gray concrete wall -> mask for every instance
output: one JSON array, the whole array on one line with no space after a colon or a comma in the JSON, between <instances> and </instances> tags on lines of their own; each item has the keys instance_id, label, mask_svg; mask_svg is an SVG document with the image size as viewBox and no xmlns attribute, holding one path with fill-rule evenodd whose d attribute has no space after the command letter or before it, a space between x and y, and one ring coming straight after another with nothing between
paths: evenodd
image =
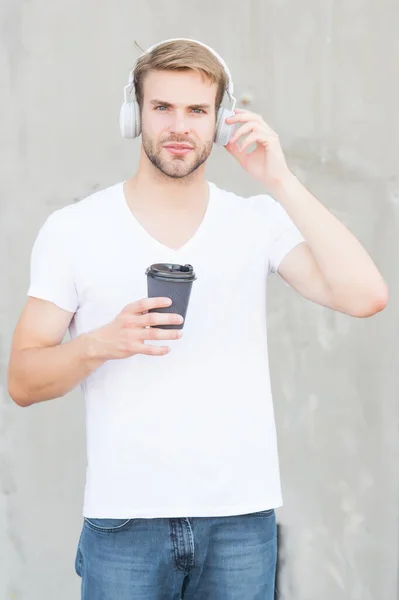
<instances>
[{"instance_id":1,"label":"gray concrete wall","mask_svg":"<svg viewBox=\"0 0 399 600\"><path fill-rule=\"evenodd\" d=\"M391 288L391 303L384 313L370 320L355 320L307 303L276 277L270 289L270 347L285 504L277 515L284 528L284 565L281 600L393 600L397 595L398 529L398 436L397 391L398 279L397 275L399 191L398 171L399 139L398 37L399 5L393 0L354 0L345 3L281 0L174 2L79 1L3 0L0 7L0 103L1 107L0 184L0 269L1 275L0 318L0 600L69 600L79 597L79 582L73 564L79 530L84 477L84 410L80 393L22 411L7 397L5 372L12 332L26 296L30 246L48 212L130 175L136 163L139 145L119 138L118 118L123 86L136 54L132 45L135 38L143 48L165 37L194 37L214 46L224 57L233 71L238 96L249 91L253 96L252 109L261 113L280 134L290 166L322 201L350 227L372 254ZM207 175L220 185L248 195L259 190L222 149L215 149Z\"/></svg>"}]
</instances>

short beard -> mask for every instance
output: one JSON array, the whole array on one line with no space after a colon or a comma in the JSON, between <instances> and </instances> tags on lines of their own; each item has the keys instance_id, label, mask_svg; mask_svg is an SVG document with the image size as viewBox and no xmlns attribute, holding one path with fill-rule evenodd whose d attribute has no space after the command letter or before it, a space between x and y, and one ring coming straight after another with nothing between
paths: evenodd
<instances>
[{"instance_id":1,"label":"short beard","mask_svg":"<svg viewBox=\"0 0 399 600\"><path fill-rule=\"evenodd\" d=\"M182 179L189 176L199 168L208 158L211 153L213 146L213 140L206 143L201 153L197 156L195 161L191 166L187 164L187 168L178 171L174 168L177 164L185 167L184 160L177 157L169 163L161 159L161 153L162 149L153 142L151 138L142 133L142 142L144 150L148 158L153 165L157 169L165 176L172 179Z\"/></svg>"}]
</instances>

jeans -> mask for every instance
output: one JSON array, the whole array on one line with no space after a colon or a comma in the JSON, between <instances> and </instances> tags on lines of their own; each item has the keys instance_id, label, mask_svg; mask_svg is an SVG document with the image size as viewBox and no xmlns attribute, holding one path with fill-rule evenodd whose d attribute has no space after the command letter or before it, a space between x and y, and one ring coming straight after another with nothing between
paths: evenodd
<instances>
[{"instance_id":1,"label":"jeans","mask_svg":"<svg viewBox=\"0 0 399 600\"><path fill-rule=\"evenodd\" d=\"M76 572L82 578L81 595L82 600L273 600L274 594L277 548L277 529L274 509L260 512L236 516L214 517L136 519L89 519L85 518L78 546L75 565Z\"/></svg>"}]
</instances>

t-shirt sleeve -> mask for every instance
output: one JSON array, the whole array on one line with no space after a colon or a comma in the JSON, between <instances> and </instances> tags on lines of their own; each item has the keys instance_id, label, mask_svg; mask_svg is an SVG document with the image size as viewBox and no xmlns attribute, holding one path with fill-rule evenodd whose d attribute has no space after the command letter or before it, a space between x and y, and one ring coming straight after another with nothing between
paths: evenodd
<instances>
[{"instance_id":1,"label":"t-shirt sleeve","mask_svg":"<svg viewBox=\"0 0 399 600\"><path fill-rule=\"evenodd\" d=\"M277 273L279 265L287 254L295 247L301 243L306 241L283 207L278 202L274 201L273 210L271 216L271 240L269 248L269 273Z\"/></svg>"},{"instance_id":2,"label":"t-shirt sleeve","mask_svg":"<svg viewBox=\"0 0 399 600\"><path fill-rule=\"evenodd\" d=\"M49 216L40 229L33 246L30 264L30 283L27 295L49 301L61 308L70 312L76 312L78 305L78 298L74 280L73 240L65 213L62 209L54 212Z\"/></svg>"}]
</instances>

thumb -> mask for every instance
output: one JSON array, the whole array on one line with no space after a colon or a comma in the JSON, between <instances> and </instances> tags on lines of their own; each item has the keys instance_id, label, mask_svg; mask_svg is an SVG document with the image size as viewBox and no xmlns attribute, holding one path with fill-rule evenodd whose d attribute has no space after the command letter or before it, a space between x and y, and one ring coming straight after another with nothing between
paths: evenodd
<instances>
[{"instance_id":1,"label":"thumb","mask_svg":"<svg viewBox=\"0 0 399 600\"><path fill-rule=\"evenodd\" d=\"M238 145L237 142L231 143L230 141L225 147L228 152L234 157L238 159L242 156Z\"/></svg>"}]
</instances>

